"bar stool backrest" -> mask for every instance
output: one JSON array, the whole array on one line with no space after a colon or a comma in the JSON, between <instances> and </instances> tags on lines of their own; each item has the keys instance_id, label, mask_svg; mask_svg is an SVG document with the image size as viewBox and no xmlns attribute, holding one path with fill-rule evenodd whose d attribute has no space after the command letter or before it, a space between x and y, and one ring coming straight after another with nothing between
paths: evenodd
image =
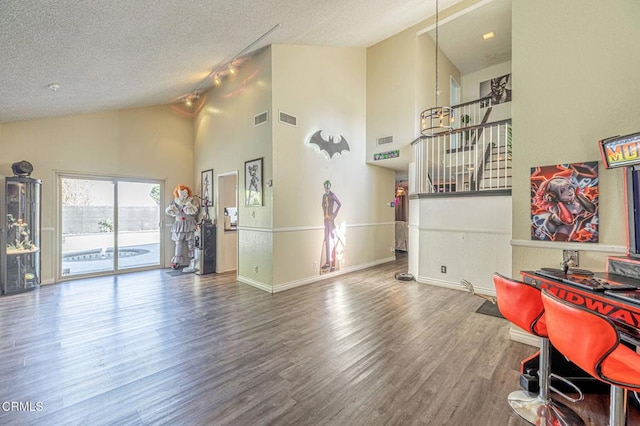
<instances>
[{"instance_id":1,"label":"bar stool backrest","mask_svg":"<svg viewBox=\"0 0 640 426\"><path fill-rule=\"evenodd\" d=\"M601 363L619 344L619 335L613 323L608 318L598 315L579 306L567 303L545 290L542 294L542 301L544 305L549 338L554 347L575 364L596 378L603 380L601 369Z\"/></svg>"},{"instance_id":2,"label":"bar stool backrest","mask_svg":"<svg viewBox=\"0 0 640 426\"><path fill-rule=\"evenodd\" d=\"M493 278L496 291L498 308L503 316L512 323L521 328L537 336L543 337L547 337L547 332L540 290L533 286L526 283L508 278L494 272Z\"/></svg>"}]
</instances>

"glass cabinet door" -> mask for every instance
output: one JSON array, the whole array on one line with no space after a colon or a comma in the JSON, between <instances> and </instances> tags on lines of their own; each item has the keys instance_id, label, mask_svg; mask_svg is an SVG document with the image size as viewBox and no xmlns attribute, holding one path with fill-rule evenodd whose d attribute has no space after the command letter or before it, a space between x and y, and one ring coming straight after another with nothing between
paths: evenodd
<instances>
[{"instance_id":1,"label":"glass cabinet door","mask_svg":"<svg viewBox=\"0 0 640 426\"><path fill-rule=\"evenodd\" d=\"M41 185L39 180L19 177L13 177L5 179L6 239L6 247L5 258L3 262L3 294L16 293L36 288L40 283L40 191Z\"/></svg>"}]
</instances>

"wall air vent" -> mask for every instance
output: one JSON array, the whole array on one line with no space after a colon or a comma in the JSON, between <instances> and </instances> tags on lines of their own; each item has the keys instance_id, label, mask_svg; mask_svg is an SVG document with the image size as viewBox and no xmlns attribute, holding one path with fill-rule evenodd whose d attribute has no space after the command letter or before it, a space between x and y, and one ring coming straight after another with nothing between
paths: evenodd
<instances>
[{"instance_id":1,"label":"wall air vent","mask_svg":"<svg viewBox=\"0 0 640 426\"><path fill-rule=\"evenodd\" d=\"M281 111L279 113L279 121L284 124L292 126L297 127L297 117L294 116Z\"/></svg>"},{"instance_id":2,"label":"wall air vent","mask_svg":"<svg viewBox=\"0 0 640 426\"><path fill-rule=\"evenodd\" d=\"M268 122L268 111L266 111L261 113L254 116L254 127L255 127L259 126Z\"/></svg>"},{"instance_id":3,"label":"wall air vent","mask_svg":"<svg viewBox=\"0 0 640 426\"><path fill-rule=\"evenodd\" d=\"M393 136L385 136L387 137L383 137L377 138L377 144L378 146L381 145L393 143Z\"/></svg>"}]
</instances>

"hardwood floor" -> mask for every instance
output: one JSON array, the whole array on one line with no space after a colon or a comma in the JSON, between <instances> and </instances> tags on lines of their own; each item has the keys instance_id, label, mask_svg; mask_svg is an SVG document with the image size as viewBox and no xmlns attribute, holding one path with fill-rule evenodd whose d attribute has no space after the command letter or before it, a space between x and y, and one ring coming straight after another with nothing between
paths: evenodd
<instances>
[{"instance_id":1,"label":"hardwood floor","mask_svg":"<svg viewBox=\"0 0 640 426\"><path fill-rule=\"evenodd\" d=\"M170 276L167 269L69 282L44 287L34 292L0 298L0 424L83 425L117 424L226 425L352 425L413 424L436 425L527 425L512 413L505 400L509 392L518 388L519 361L535 352L535 348L508 340L508 321L474 312L484 301L467 293L394 279L395 272L406 272L406 256L400 256L399 261L272 295L240 283L231 274ZM592 397L580 414L591 424L604 424L605 417L587 410L607 411L608 397Z\"/></svg>"}]
</instances>

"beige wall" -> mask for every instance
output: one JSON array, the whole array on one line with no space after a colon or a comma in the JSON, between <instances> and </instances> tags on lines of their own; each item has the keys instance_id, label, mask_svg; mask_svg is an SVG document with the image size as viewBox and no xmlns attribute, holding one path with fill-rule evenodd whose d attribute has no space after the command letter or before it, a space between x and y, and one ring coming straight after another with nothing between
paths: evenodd
<instances>
[{"instance_id":1,"label":"beige wall","mask_svg":"<svg viewBox=\"0 0 640 426\"><path fill-rule=\"evenodd\" d=\"M57 209L55 173L59 171L100 175L157 179L165 181L165 200L169 200L174 186L179 183L193 185L193 129L191 120L168 106L153 107L105 112L0 124L0 146L2 153L0 160L0 173L12 176L11 163L25 159L35 166L32 176L42 180L42 279L44 283L53 282L56 276L58 249ZM165 259L170 259L173 249L168 230L165 228Z\"/></svg>"},{"instance_id":2,"label":"beige wall","mask_svg":"<svg viewBox=\"0 0 640 426\"><path fill-rule=\"evenodd\" d=\"M393 200L394 174L391 170L365 165L366 141L366 53L364 49L278 45L273 47L273 112L281 110L298 117L298 127L292 127L273 121L274 158L273 194L274 212L274 291L305 283L318 278L324 226L321 207L324 180L332 181L332 190L341 201L342 205L335 224L345 223L347 227L346 244L341 270L360 267L393 258L394 210L385 204ZM325 139L333 136L336 142L343 136L350 145L350 151L330 158L308 142L312 134L321 129Z\"/></svg>"},{"instance_id":3,"label":"beige wall","mask_svg":"<svg viewBox=\"0 0 640 426\"><path fill-rule=\"evenodd\" d=\"M364 49L342 49L318 47L274 45L264 50L243 65L236 79L224 81L222 86L209 91L196 120L195 165L196 171L214 168L216 174L239 170L238 184L241 189L239 208L238 276L240 280L268 291L276 291L318 280L323 224L321 205L324 181L330 179L343 204L338 220L348 223L347 240L354 236L342 268L359 267L392 258L393 236L393 209L386 206L393 198L393 171L365 165L365 139L366 59ZM264 156L264 207L248 207L244 206L244 162ZM326 137L343 135L351 146L351 151L329 159L307 143L311 134L320 129L326 132ZM288 126L278 122L279 110L298 117L298 127ZM253 115L269 110L269 124L253 127ZM218 250L225 249L219 238Z\"/></svg>"},{"instance_id":4,"label":"beige wall","mask_svg":"<svg viewBox=\"0 0 640 426\"><path fill-rule=\"evenodd\" d=\"M239 67L239 72L235 77L224 79L221 86L213 88L206 93L204 103L195 120L195 176L199 181L200 171L213 168L215 176L238 170L239 203L238 208L238 250L240 254L238 258L238 274L240 278L251 281L256 285L270 288L272 284L272 244L270 231L273 220L273 205L271 189L265 185L263 197L264 205L260 207L249 207L245 205L244 184L244 162L258 158L264 157L263 171L264 175L264 182L272 178L272 139L271 130L273 115L271 108L271 48L266 48ZM225 243L222 220L218 220L218 241L217 248L219 257L224 258ZM253 116L269 110L269 123L257 127L253 126ZM214 188L215 204L219 206L218 188ZM213 181L218 182L217 176Z\"/></svg>"},{"instance_id":5,"label":"beige wall","mask_svg":"<svg viewBox=\"0 0 640 426\"><path fill-rule=\"evenodd\" d=\"M606 170L600 163L600 244L569 244L555 243L550 247L530 241L529 173L532 166L600 160L597 141L605 137L636 132L640 127L640 86L638 82L640 55L637 45L640 35L637 19L640 14L640 2L632 1L603 2L574 0L561 1L542 0L534 2L518 1L513 2L513 81L514 99L512 103L513 123L513 165L514 175L513 198L513 272L545 266L558 266L562 259L561 248L580 249L580 266L596 270L604 270L606 254L624 249L626 245L625 214L622 170Z\"/></svg>"},{"instance_id":6,"label":"beige wall","mask_svg":"<svg viewBox=\"0 0 640 426\"><path fill-rule=\"evenodd\" d=\"M416 80L415 75L417 68L416 62L417 44L415 28L410 28L367 49L367 94L366 98L367 118L367 145L366 160L372 164L374 153L400 149L400 159L379 160L386 165L407 163L411 159L412 149L409 143L415 139L419 131L418 126L418 114L416 104ZM377 138L393 136L394 143L377 146Z\"/></svg>"},{"instance_id":7,"label":"beige wall","mask_svg":"<svg viewBox=\"0 0 640 426\"><path fill-rule=\"evenodd\" d=\"M372 164L378 164L399 169L405 172L413 154L413 148L410 144L420 133L420 113L430 107L448 105L450 97L450 77L453 76L456 81L461 82L460 73L441 50L438 54L438 88L440 92L437 105L435 97L435 43L427 33L417 34L434 23L435 19L428 19L393 36L367 49L367 64L366 121L367 142L366 161ZM389 151L400 149L400 158L373 161L374 153ZM393 136L394 140L393 144L377 145L377 138Z\"/></svg>"}]
</instances>

